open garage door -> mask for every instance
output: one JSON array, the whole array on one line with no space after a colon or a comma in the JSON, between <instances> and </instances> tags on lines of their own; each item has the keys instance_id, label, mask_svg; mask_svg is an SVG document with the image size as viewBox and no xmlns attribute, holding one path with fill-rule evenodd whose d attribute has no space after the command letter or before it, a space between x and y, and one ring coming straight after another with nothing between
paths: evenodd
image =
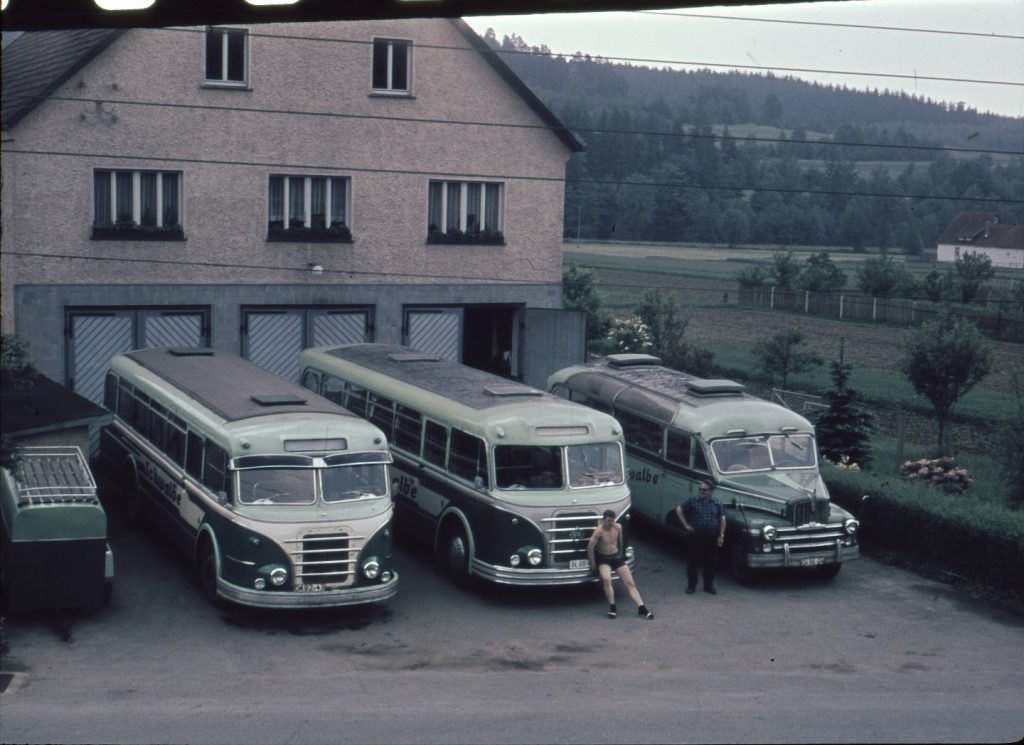
<instances>
[{"instance_id":1,"label":"open garage door","mask_svg":"<svg viewBox=\"0 0 1024 745\"><path fill-rule=\"evenodd\" d=\"M577 310L525 308L525 328L523 343L523 383L537 388L546 389L547 378L558 369L583 362L586 354L586 312Z\"/></svg>"}]
</instances>

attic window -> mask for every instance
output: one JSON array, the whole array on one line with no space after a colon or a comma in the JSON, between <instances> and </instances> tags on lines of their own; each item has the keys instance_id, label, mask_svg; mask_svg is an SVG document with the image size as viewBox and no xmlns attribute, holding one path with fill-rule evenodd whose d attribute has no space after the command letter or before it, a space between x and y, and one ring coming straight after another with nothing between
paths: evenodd
<instances>
[{"instance_id":1,"label":"attic window","mask_svg":"<svg viewBox=\"0 0 1024 745\"><path fill-rule=\"evenodd\" d=\"M375 93L387 93L408 94L411 89L410 80L411 74L411 42L407 40L381 39L374 39L373 44L372 77L372 88Z\"/></svg>"},{"instance_id":2,"label":"attic window","mask_svg":"<svg viewBox=\"0 0 1024 745\"><path fill-rule=\"evenodd\" d=\"M215 84L241 87L247 85L248 54L247 56L248 34L247 29L211 27L207 29L205 49L205 79L208 84Z\"/></svg>"}]
</instances>

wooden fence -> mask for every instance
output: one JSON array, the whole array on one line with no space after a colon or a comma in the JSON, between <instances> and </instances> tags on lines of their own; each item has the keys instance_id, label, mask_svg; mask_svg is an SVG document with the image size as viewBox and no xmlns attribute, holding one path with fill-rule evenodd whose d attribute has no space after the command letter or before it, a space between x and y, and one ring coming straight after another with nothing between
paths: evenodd
<instances>
[{"instance_id":1,"label":"wooden fence","mask_svg":"<svg viewBox=\"0 0 1024 745\"><path fill-rule=\"evenodd\" d=\"M916 325L935 318L942 312L945 305L925 300L893 299L881 299L858 293L826 293L773 287L739 287L738 304L749 306L859 322L873 322L906 326ZM984 307L957 306L957 314L970 320L987 336L1004 341L1024 342L1024 314L1017 303L1013 311L1006 311L1001 305Z\"/></svg>"}]
</instances>

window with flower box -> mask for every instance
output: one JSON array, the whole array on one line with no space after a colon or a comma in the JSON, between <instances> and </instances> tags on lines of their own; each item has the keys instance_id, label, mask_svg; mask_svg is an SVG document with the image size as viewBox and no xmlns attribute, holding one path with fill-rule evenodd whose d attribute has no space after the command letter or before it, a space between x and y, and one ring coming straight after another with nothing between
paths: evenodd
<instances>
[{"instance_id":1,"label":"window with flower box","mask_svg":"<svg viewBox=\"0 0 1024 745\"><path fill-rule=\"evenodd\" d=\"M447 244L504 244L504 238L502 230L502 183L488 182L430 181L428 196L428 243Z\"/></svg>"},{"instance_id":2,"label":"window with flower box","mask_svg":"<svg viewBox=\"0 0 1024 745\"><path fill-rule=\"evenodd\" d=\"M268 241L337 242L352 242L352 235L349 226L349 179L345 177L271 175L269 182L268 213Z\"/></svg>"},{"instance_id":3,"label":"window with flower box","mask_svg":"<svg viewBox=\"0 0 1024 745\"><path fill-rule=\"evenodd\" d=\"M94 170L94 217L92 238L98 240L185 240L181 222L182 176L179 172L117 170Z\"/></svg>"}]
</instances>

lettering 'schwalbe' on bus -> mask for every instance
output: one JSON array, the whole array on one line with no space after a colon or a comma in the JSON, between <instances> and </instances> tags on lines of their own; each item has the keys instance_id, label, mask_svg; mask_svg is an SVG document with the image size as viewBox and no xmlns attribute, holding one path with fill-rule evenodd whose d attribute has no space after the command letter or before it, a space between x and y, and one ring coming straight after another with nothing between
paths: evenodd
<instances>
[{"instance_id":1,"label":"lettering 'schwalbe' on bus","mask_svg":"<svg viewBox=\"0 0 1024 745\"><path fill-rule=\"evenodd\" d=\"M117 473L128 517L153 523L194 562L200 587L210 600L264 607L326 607L385 601L397 592L398 577L391 560L390 452L380 430L340 407L235 355L208 349L147 349L116 356L110 361L104 398L114 417L101 436L101 456Z\"/></svg>"},{"instance_id":2,"label":"lettering 'schwalbe' on bus","mask_svg":"<svg viewBox=\"0 0 1024 745\"><path fill-rule=\"evenodd\" d=\"M621 430L613 418L512 381L401 346L360 344L306 349L301 356L302 384L368 419L386 433L395 459L396 527L428 540L439 563L461 581L472 577L502 584L534 586L574 584L598 580L589 566L585 547L604 510L614 510L627 535L627 561L633 562L632 548L628 546L629 494L624 475Z\"/></svg>"},{"instance_id":3,"label":"lettering 'schwalbe' on bus","mask_svg":"<svg viewBox=\"0 0 1024 745\"><path fill-rule=\"evenodd\" d=\"M703 379L663 367L659 358L641 354L623 354L560 370L549 378L549 388L555 395L608 412L619 420L624 432L634 515L681 534L674 507L695 493L702 479L715 483L715 494L727 510L726 557L737 580L750 580L752 570L767 568L814 567L825 577L835 577L843 563L859 556L857 519L831 501L818 469L817 450L812 423L793 411L742 392L743 386L732 381Z\"/></svg>"}]
</instances>

